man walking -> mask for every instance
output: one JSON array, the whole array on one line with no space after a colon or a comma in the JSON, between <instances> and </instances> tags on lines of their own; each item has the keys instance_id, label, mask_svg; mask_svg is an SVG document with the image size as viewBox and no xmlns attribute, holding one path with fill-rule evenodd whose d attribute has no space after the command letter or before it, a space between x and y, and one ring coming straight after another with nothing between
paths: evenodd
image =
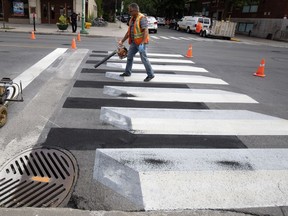
<instances>
[{"instance_id":1,"label":"man walking","mask_svg":"<svg viewBox=\"0 0 288 216\"><path fill-rule=\"evenodd\" d=\"M133 63L133 59L136 53L139 51L142 63L143 63L146 70L147 76L144 80L145 82L149 82L150 80L154 78L154 72L148 59L146 50L149 39L148 23L147 19L144 15L139 12L139 6L135 3L131 3L128 8L131 15L131 17L128 30L123 39L118 42L121 47L128 38L128 41L130 45L128 52L126 68L124 73L119 76L125 77L126 76L131 76Z\"/></svg>"},{"instance_id":2,"label":"man walking","mask_svg":"<svg viewBox=\"0 0 288 216\"><path fill-rule=\"evenodd\" d=\"M77 30L77 19L78 13L77 15L74 11L70 16L70 22L72 26L72 30L74 34Z\"/></svg>"}]
</instances>

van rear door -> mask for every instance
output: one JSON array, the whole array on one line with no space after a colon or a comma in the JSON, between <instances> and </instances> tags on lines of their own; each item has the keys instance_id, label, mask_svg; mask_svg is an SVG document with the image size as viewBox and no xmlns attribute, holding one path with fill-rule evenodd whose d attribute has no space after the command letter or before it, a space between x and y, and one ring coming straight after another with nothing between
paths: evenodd
<instances>
[{"instance_id":1,"label":"van rear door","mask_svg":"<svg viewBox=\"0 0 288 216\"><path fill-rule=\"evenodd\" d=\"M203 23L203 27L209 28L211 24L210 19L211 18L204 18Z\"/></svg>"}]
</instances>

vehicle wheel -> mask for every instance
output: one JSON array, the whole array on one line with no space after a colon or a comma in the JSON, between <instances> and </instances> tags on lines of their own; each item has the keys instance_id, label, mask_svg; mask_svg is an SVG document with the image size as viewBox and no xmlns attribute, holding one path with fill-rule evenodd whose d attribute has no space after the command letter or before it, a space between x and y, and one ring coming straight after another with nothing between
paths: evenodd
<instances>
[{"instance_id":1,"label":"vehicle wheel","mask_svg":"<svg viewBox=\"0 0 288 216\"><path fill-rule=\"evenodd\" d=\"M202 37L203 37L203 31L200 31L199 36Z\"/></svg>"},{"instance_id":2,"label":"vehicle wheel","mask_svg":"<svg viewBox=\"0 0 288 216\"><path fill-rule=\"evenodd\" d=\"M5 125L7 121L7 117L8 113L6 106L2 106L4 105L0 106L0 128L4 126Z\"/></svg>"},{"instance_id":3,"label":"vehicle wheel","mask_svg":"<svg viewBox=\"0 0 288 216\"><path fill-rule=\"evenodd\" d=\"M206 31L203 31L202 35L204 36L202 37L207 37Z\"/></svg>"},{"instance_id":4,"label":"vehicle wheel","mask_svg":"<svg viewBox=\"0 0 288 216\"><path fill-rule=\"evenodd\" d=\"M187 27L186 32L189 33L190 33L190 29L191 28Z\"/></svg>"}]
</instances>

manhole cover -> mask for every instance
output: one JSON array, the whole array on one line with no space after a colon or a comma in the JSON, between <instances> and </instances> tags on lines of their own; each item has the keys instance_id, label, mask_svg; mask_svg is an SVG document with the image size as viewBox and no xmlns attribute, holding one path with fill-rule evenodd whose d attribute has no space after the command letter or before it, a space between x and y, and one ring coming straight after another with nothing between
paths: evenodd
<instances>
[{"instance_id":1,"label":"manhole cover","mask_svg":"<svg viewBox=\"0 0 288 216\"><path fill-rule=\"evenodd\" d=\"M70 193L77 179L78 170L74 156L66 150L53 148L38 148L27 150L6 163L0 170L0 207L56 207L60 205Z\"/></svg>"}]
</instances>

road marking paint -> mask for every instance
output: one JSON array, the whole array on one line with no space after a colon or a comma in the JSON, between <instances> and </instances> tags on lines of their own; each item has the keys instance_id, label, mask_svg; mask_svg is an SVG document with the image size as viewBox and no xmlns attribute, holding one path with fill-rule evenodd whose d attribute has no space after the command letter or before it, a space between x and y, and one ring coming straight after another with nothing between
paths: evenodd
<instances>
[{"instance_id":1,"label":"road marking paint","mask_svg":"<svg viewBox=\"0 0 288 216\"><path fill-rule=\"evenodd\" d=\"M178 54L170 54L156 53L147 53L148 57L166 57L181 58L185 56ZM136 56L140 56L139 52L138 54L137 52Z\"/></svg>"},{"instance_id":2,"label":"road marking paint","mask_svg":"<svg viewBox=\"0 0 288 216\"><path fill-rule=\"evenodd\" d=\"M178 37L184 40L191 40L188 38L182 37Z\"/></svg>"},{"instance_id":3,"label":"road marking paint","mask_svg":"<svg viewBox=\"0 0 288 216\"><path fill-rule=\"evenodd\" d=\"M160 38L164 39L169 40L169 38L164 36L160 36Z\"/></svg>"},{"instance_id":4,"label":"road marking paint","mask_svg":"<svg viewBox=\"0 0 288 216\"><path fill-rule=\"evenodd\" d=\"M190 60L182 59L175 59L159 58L150 58L149 61L155 63L177 63L190 64L194 64L194 62ZM111 57L110 60L125 61L128 59L119 59L119 57ZM141 62L141 58L134 57L133 61L134 60L136 62Z\"/></svg>"},{"instance_id":5,"label":"road marking paint","mask_svg":"<svg viewBox=\"0 0 288 216\"><path fill-rule=\"evenodd\" d=\"M209 72L203 68L191 66L173 65L153 65L152 63L152 67L154 71L173 71L198 72ZM105 65L107 65L107 67L118 68L125 69L126 67L126 63L113 63L109 62ZM143 64L133 64L132 70L145 70L145 68Z\"/></svg>"},{"instance_id":6,"label":"road marking paint","mask_svg":"<svg viewBox=\"0 0 288 216\"><path fill-rule=\"evenodd\" d=\"M174 37L170 36L170 38L177 40L181 40L181 39Z\"/></svg>"},{"instance_id":7,"label":"road marking paint","mask_svg":"<svg viewBox=\"0 0 288 216\"><path fill-rule=\"evenodd\" d=\"M149 36L152 38L157 39L161 39L159 37L155 36Z\"/></svg>"},{"instance_id":8,"label":"road marking paint","mask_svg":"<svg viewBox=\"0 0 288 216\"><path fill-rule=\"evenodd\" d=\"M190 75L166 74L158 74L149 82L166 83L185 83L210 84L227 85L229 84L220 79L203 76ZM112 72L106 72L106 77L127 82L143 82L143 80L147 75L144 73L136 73L129 77L124 77L118 76L122 73Z\"/></svg>"},{"instance_id":9,"label":"road marking paint","mask_svg":"<svg viewBox=\"0 0 288 216\"><path fill-rule=\"evenodd\" d=\"M16 83L20 83L21 80L22 84L22 88L25 89L35 78L41 74L41 72L48 68L54 61L64 53L66 52L67 48L58 48L52 52L36 63L14 79L13 81Z\"/></svg>"},{"instance_id":10,"label":"road marking paint","mask_svg":"<svg viewBox=\"0 0 288 216\"><path fill-rule=\"evenodd\" d=\"M162 149L139 149L97 149L94 166L93 178L104 185L117 194L121 195L127 199L136 206L145 210L206 209L227 209L274 206L287 206L288 202L287 198L288 194L288 149Z\"/></svg>"},{"instance_id":11,"label":"road marking paint","mask_svg":"<svg viewBox=\"0 0 288 216\"><path fill-rule=\"evenodd\" d=\"M149 101L168 101L191 102L219 103L259 103L247 95L226 91L221 90L205 89L190 89L168 88L159 88L137 87L110 86L105 86L103 92L104 94L118 97L125 98L132 100ZM128 95L125 97L123 95Z\"/></svg>"},{"instance_id":12,"label":"road marking paint","mask_svg":"<svg viewBox=\"0 0 288 216\"><path fill-rule=\"evenodd\" d=\"M120 128L134 133L149 134L165 134L210 135L288 135L288 120L257 113L245 110L195 110L173 109L160 109L128 108L106 107L102 107L101 112L101 120L106 123L108 123Z\"/></svg>"}]
</instances>

